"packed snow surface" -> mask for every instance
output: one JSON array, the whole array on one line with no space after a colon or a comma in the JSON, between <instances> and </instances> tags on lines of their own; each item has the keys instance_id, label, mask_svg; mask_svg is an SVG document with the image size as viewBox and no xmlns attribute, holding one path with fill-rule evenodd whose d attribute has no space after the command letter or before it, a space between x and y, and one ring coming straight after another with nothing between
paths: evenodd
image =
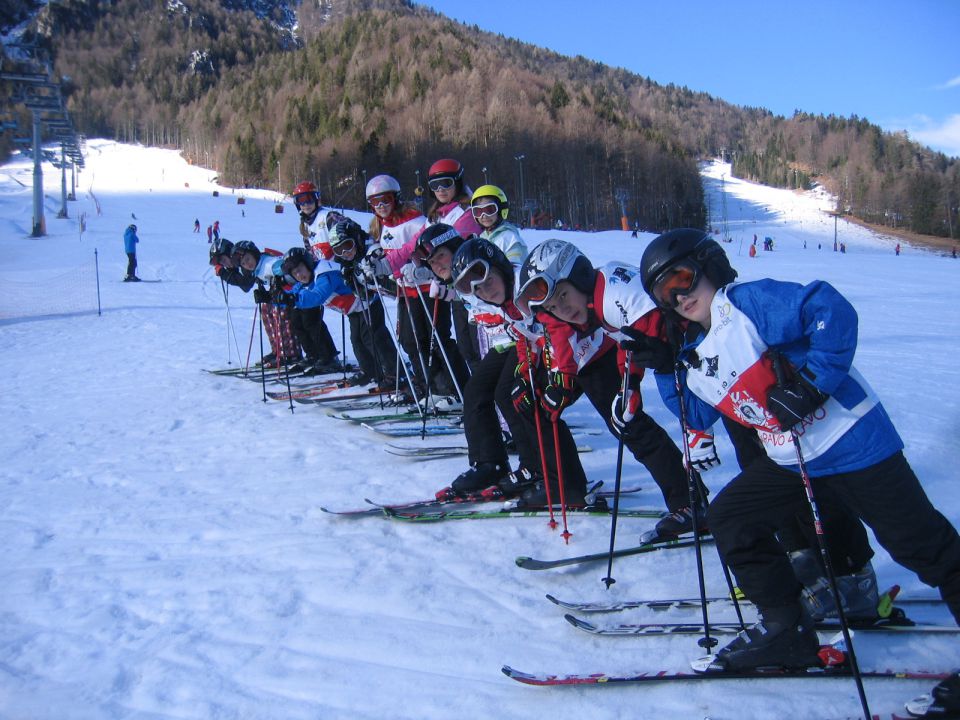
<instances>
[{"instance_id":1,"label":"packed snow surface","mask_svg":"<svg viewBox=\"0 0 960 720\"><path fill-rule=\"evenodd\" d=\"M233 288L227 313L220 281L208 270L206 227L219 219L224 236L282 250L301 244L293 206L274 212L280 196L267 191L237 191L215 185L214 172L187 165L176 152L91 140L68 219L59 219L60 173L45 165L46 237L31 239L31 161L20 158L0 169L0 360L5 428L0 438L0 717L6 718L575 718L856 718L860 708L852 680L787 680L541 689L523 686L500 675L504 662L525 671L685 670L700 651L696 637L595 638L570 627L543 595L577 599L692 597L698 593L694 552L678 550L618 560L609 592L601 582L605 566L531 573L513 565L517 555L551 558L606 549L610 523L602 518L572 518L569 546L539 518L412 525L380 518L340 519L319 510L428 497L466 467L464 458L417 463L385 453L383 437L327 416L320 407L264 402L258 383L205 373L247 355L253 318L252 298ZM957 365L960 261L907 246L895 257L893 240L840 221L836 231L847 253L835 252L831 200L821 193L796 194L731 179L728 166L716 163L703 168L714 224L721 230L721 178L732 260L744 279L829 280L852 301L861 315L856 365L876 388L906 442L907 455L933 501L956 524L960 523L960 493L956 476L960 414ZM859 635L862 667L944 670L960 667L957 636ZM636 263L652 234L525 231L530 247L553 235L576 242L597 265L615 259ZM577 437L595 450L582 456L589 477L613 487L616 441L605 433ZM866 683L873 712L894 712L930 683L880 680ZM905 596L934 593L878 549L874 562L882 585L901 584ZM623 505L662 506L653 480L627 455L623 485L644 487ZM124 283L123 229L132 221L139 227L139 275L155 283ZM723 464L704 478L715 493L734 475L736 462L723 432L717 436ZM676 438L680 429L646 383L646 409ZM618 526L618 546L632 545L653 520L623 519ZM706 547L707 592L720 595L726 590L714 549ZM600 420L585 400L566 412L568 421L600 431ZM747 257L753 236L774 238L774 251ZM617 615L616 621L660 621L664 615ZM920 610L917 617L948 621L945 609ZM94 252L98 259L102 316L97 315ZM340 345L340 320L330 312L326 320ZM696 623L698 612L672 616Z\"/></svg>"}]
</instances>

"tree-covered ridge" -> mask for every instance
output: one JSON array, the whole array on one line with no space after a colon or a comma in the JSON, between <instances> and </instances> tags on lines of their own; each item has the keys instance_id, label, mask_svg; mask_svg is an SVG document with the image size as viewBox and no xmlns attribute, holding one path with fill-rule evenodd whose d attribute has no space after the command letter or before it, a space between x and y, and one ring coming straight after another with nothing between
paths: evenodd
<instances>
[{"instance_id":1,"label":"tree-covered ridge","mask_svg":"<svg viewBox=\"0 0 960 720\"><path fill-rule=\"evenodd\" d=\"M649 229L702 224L706 217L694 161L722 153L733 161L735 175L773 185L802 188L817 180L839 195L841 208L864 219L928 233L958 236L956 208L960 205L960 163L860 119L816 116L798 112L786 119L759 108L743 108L683 87L666 85L580 57L571 58L455 22L403 0L311 0L298 5L300 47L294 47L269 19L231 10L213 0L119 0L101 5L97 23L54 37L58 70L74 80L69 110L87 133L182 147L188 156L220 170L225 180L239 184L281 184L284 191L303 178L316 180L328 202L360 205L364 173L393 172L409 195L433 159L448 155L460 158L474 187L486 180L502 185L519 209L521 166L525 196L541 214L583 226L616 227L621 212L618 196L625 197L627 216Z\"/></svg>"}]
</instances>

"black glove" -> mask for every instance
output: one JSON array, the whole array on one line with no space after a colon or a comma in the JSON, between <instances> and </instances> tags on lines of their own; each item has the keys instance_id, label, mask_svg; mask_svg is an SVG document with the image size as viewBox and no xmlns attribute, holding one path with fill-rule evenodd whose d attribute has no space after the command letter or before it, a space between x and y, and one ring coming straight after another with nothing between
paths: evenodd
<instances>
[{"instance_id":1,"label":"black glove","mask_svg":"<svg viewBox=\"0 0 960 720\"><path fill-rule=\"evenodd\" d=\"M655 373L668 374L673 372L675 361L674 351L669 344L658 339L651 337L632 327L624 326L619 330L630 338L619 343L621 349L631 353L633 363L643 367L651 368Z\"/></svg>"},{"instance_id":2,"label":"black glove","mask_svg":"<svg viewBox=\"0 0 960 720\"><path fill-rule=\"evenodd\" d=\"M356 241L362 245L370 238L369 234L355 221L349 218L347 218L338 222L335 227L335 232L339 239L350 238Z\"/></svg>"},{"instance_id":3,"label":"black glove","mask_svg":"<svg viewBox=\"0 0 960 720\"><path fill-rule=\"evenodd\" d=\"M511 397L514 408L519 415L526 417L532 417L536 407L536 395L527 378L518 374L515 378L511 391Z\"/></svg>"},{"instance_id":4,"label":"black glove","mask_svg":"<svg viewBox=\"0 0 960 720\"><path fill-rule=\"evenodd\" d=\"M786 432L802 421L807 416L824 403L830 397L802 379L797 379L773 385L767 393L767 408L776 419L782 431Z\"/></svg>"},{"instance_id":5,"label":"black glove","mask_svg":"<svg viewBox=\"0 0 960 720\"><path fill-rule=\"evenodd\" d=\"M573 401L573 377L566 373L555 371L550 374L548 383L541 397L541 405L547 413L551 422L557 422L564 409Z\"/></svg>"},{"instance_id":6,"label":"black glove","mask_svg":"<svg viewBox=\"0 0 960 720\"><path fill-rule=\"evenodd\" d=\"M253 292L253 297L255 302L259 304L267 303L271 303L272 299L270 291L264 288L256 288Z\"/></svg>"},{"instance_id":7,"label":"black glove","mask_svg":"<svg viewBox=\"0 0 960 720\"><path fill-rule=\"evenodd\" d=\"M293 294L285 292L281 290L274 293L273 300L274 304L290 307L295 305L297 296Z\"/></svg>"}]
</instances>

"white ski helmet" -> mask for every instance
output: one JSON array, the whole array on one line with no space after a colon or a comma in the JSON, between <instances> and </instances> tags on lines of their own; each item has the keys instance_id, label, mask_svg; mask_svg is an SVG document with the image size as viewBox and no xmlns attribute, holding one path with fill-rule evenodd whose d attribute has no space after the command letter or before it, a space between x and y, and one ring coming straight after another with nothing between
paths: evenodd
<instances>
[{"instance_id":1,"label":"white ski helmet","mask_svg":"<svg viewBox=\"0 0 960 720\"><path fill-rule=\"evenodd\" d=\"M399 197L401 189L398 181L390 175L382 174L384 175L378 175L369 180L365 190L367 199L384 193L391 192L395 194L399 200Z\"/></svg>"},{"instance_id":2,"label":"white ski helmet","mask_svg":"<svg viewBox=\"0 0 960 720\"><path fill-rule=\"evenodd\" d=\"M534 311L531 306L540 305L553 297L558 282L567 281L584 294L592 294L595 280L595 269L587 257L572 243L556 239L549 239L534 248L521 267L515 305L525 314L532 315Z\"/></svg>"}]
</instances>

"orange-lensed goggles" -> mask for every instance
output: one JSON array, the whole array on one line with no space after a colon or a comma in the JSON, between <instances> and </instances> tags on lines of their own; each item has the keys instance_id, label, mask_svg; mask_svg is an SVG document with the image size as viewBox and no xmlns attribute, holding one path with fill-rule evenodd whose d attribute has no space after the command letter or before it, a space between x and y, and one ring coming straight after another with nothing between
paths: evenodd
<instances>
[{"instance_id":1,"label":"orange-lensed goggles","mask_svg":"<svg viewBox=\"0 0 960 720\"><path fill-rule=\"evenodd\" d=\"M376 208L382 206L390 205L395 203L395 194L392 192L386 192L375 195L373 195L368 198L368 202L371 207Z\"/></svg>"},{"instance_id":2,"label":"orange-lensed goggles","mask_svg":"<svg viewBox=\"0 0 960 720\"><path fill-rule=\"evenodd\" d=\"M685 262L670 267L661 273L654 281L651 287L651 293L657 304L664 308L673 309L678 305L678 295L686 295L694 291L701 277L701 270L695 263Z\"/></svg>"},{"instance_id":3,"label":"orange-lensed goggles","mask_svg":"<svg viewBox=\"0 0 960 720\"><path fill-rule=\"evenodd\" d=\"M553 295L554 289L554 284L550 282L547 278L541 275L528 280L519 290L517 294L515 304L520 311L526 315L534 315L534 311L531 306L541 304L547 300Z\"/></svg>"}]
</instances>

